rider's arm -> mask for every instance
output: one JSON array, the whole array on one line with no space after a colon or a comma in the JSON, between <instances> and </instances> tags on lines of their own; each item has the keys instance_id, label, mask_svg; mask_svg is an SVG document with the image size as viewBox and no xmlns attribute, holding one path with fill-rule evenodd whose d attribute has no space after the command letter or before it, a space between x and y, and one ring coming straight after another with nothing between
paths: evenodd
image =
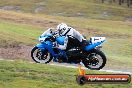
<instances>
[{"instance_id":1,"label":"rider's arm","mask_svg":"<svg viewBox=\"0 0 132 88\"><path fill-rule=\"evenodd\" d=\"M73 28L74 32L74 37L76 38L81 42L84 40L86 39L81 35L83 34L81 34L77 31L74 29Z\"/></svg>"},{"instance_id":2,"label":"rider's arm","mask_svg":"<svg viewBox=\"0 0 132 88\"><path fill-rule=\"evenodd\" d=\"M68 38L69 37L65 37L64 44L65 45L62 45L58 44L57 48L63 50L65 50L67 48Z\"/></svg>"}]
</instances>

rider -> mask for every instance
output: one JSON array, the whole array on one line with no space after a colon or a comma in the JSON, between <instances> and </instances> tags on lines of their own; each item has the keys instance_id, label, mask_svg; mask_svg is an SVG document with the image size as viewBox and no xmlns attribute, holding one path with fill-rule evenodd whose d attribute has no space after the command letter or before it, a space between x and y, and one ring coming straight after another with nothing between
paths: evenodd
<instances>
[{"instance_id":1,"label":"rider","mask_svg":"<svg viewBox=\"0 0 132 88\"><path fill-rule=\"evenodd\" d=\"M63 50L67 50L73 47L79 47L83 46L86 42L86 39L77 31L71 27L68 26L64 23L62 23L58 25L56 29L58 30L54 31L53 32L53 28L50 28L43 33L40 37L43 36L47 35L51 35L55 33L55 32L61 36L65 36L64 45L56 44L56 48Z\"/></svg>"},{"instance_id":2,"label":"rider","mask_svg":"<svg viewBox=\"0 0 132 88\"><path fill-rule=\"evenodd\" d=\"M53 47L55 47L62 50L68 50L72 48L73 47L78 47L82 48L83 44L86 43L86 39L77 31L71 27L69 27L64 23L62 23L57 26L57 30L55 31L54 32L52 28L50 28L44 32L41 36L50 35L54 34L56 31L56 35L57 34L60 36L65 36L64 43L64 45L56 44L55 42L55 46ZM66 60L67 62L67 59Z\"/></svg>"},{"instance_id":3,"label":"rider","mask_svg":"<svg viewBox=\"0 0 132 88\"><path fill-rule=\"evenodd\" d=\"M62 50L66 50L71 48L72 47L77 47L75 46L80 47L85 43L86 43L86 39L82 36L84 35L82 35L77 31L71 27L68 26L64 23L62 23L57 26L57 31L58 31L60 36L65 36L64 45L62 45L58 44L57 47L58 48Z\"/></svg>"}]
</instances>

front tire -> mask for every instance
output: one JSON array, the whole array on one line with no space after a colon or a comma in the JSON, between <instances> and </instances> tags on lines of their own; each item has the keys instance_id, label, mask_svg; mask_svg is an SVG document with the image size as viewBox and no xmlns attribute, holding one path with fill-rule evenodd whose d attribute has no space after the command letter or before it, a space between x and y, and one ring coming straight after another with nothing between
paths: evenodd
<instances>
[{"instance_id":1,"label":"front tire","mask_svg":"<svg viewBox=\"0 0 132 88\"><path fill-rule=\"evenodd\" d=\"M102 51L95 49L93 50L91 50L87 56L88 57L84 59L83 62L84 66L92 70L98 70L102 69L105 65L106 64L106 60L107 60L105 55Z\"/></svg>"},{"instance_id":2,"label":"front tire","mask_svg":"<svg viewBox=\"0 0 132 88\"><path fill-rule=\"evenodd\" d=\"M31 51L31 56L33 60L37 63L45 63L45 64L50 62L52 59L52 58L51 54L46 50L37 49L39 48L35 46Z\"/></svg>"}]
</instances>

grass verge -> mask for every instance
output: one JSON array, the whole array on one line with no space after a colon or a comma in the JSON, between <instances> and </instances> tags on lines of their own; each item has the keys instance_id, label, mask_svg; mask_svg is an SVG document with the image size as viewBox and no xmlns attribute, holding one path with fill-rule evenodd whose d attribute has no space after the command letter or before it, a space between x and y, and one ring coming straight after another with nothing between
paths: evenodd
<instances>
[{"instance_id":1,"label":"grass verge","mask_svg":"<svg viewBox=\"0 0 132 88\"><path fill-rule=\"evenodd\" d=\"M53 66L42 64L38 64L34 63L34 64L26 62L20 61L11 62L9 61L0 61L0 88L34 88L68 88L103 88L119 88L117 87L124 88L130 88L132 87L132 83L128 84L87 84L83 86L78 85L76 82L76 76L74 76L78 74L78 69L68 68L63 67ZM107 72L91 71L87 71L88 74L103 74Z\"/></svg>"},{"instance_id":2,"label":"grass verge","mask_svg":"<svg viewBox=\"0 0 132 88\"><path fill-rule=\"evenodd\" d=\"M21 0L1 0L0 5L2 9L6 8L8 10L13 10L21 12L34 13L38 13L52 15L57 16L74 17L80 17L96 19L114 20L128 20L126 19L132 16L131 8L127 8L127 6L121 6L117 4L116 5L111 3L111 4L109 3L105 4L107 3L102 4L100 0L88 0L90 1L84 0L36 0L38 1L34 0L23 1ZM15 9L10 9L12 7Z\"/></svg>"},{"instance_id":3,"label":"grass verge","mask_svg":"<svg viewBox=\"0 0 132 88\"><path fill-rule=\"evenodd\" d=\"M82 18L70 17L53 16L43 15L38 14L36 15L20 13L18 13L10 11L2 11L1 13L0 11L1 16L0 17L2 20L0 20L0 46L5 46L9 44L22 43L26 45L32 45L32 46L37 43L39 43L35 40L39 37L39 35L43 33L44 29L45 31L47 27L55 26L54 22L57 23L61 22L65 22L69 24L74 27L82 33L86 35L87 37L96 36L105 36L107 40L107 41L103 46L103 50L105 53L108 59L108 62L106 67L115 68L117 68L123 70L131 70L131 61L132 53L131 55L132 49L132 45L131 47L132 39L132 34L131 30L132 24L129 22L115 21L97 20L90 20ZM5 19L5 16L3 16L8 14L10 14L8 17L8 19ZM43 25L39 25L38 23L35 23L36 21L40 23L41 23L42 21ZM20 21L23 19L23 22ZM30 19L31 21L27 20ZM52 21L51 23L49 22Z\"/></svg>"}]
</instances>

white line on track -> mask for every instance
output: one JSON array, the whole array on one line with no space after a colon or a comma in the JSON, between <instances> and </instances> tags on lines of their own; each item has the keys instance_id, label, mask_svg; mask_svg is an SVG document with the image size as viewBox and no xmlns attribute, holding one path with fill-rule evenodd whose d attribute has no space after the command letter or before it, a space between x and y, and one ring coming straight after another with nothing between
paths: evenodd
<instances>
[{"instance_id":1,"label":"white line on track","mask_svg":"<svg viewBox=\"0 0 132 88\"><path fill-rule=\"evenodd\" d=\"M131 72L125 72L123 71L111 70L102 69L97 71L110 72L114 73L127 74L132 74ZM68 65L64 64L63 66L63 64L51 63L50 64L50 65L59 66L70 68L78 68L78 66L76 65ZM83 68L88 70L87 68L83 67ZM90 71L91 70L89 70L89 71Z\"/></svg>"},{"instance_id":2,"label":"white line on track","mask_svg":"<svg viewBox=\"0 0 132 88\"><path fill-rule=\"evenodd\" d=\"M77 65L73 65L64 63L65 64L60 63L62 64L58 63L49 63L49 65L58 66L70 68L78 68L78 66ZM114 73L127 74L132 74L131 72L127 72L114 70L108 70L102 69L97 71L110 72ZM0 59L0 60L9 61L14 61L16 60L12 60ZM85 69L88 69L84 67L82 67ZM28 62L31 63L35 63L33 62ZM89 69L89 71L90 71L90 70Z\"/></svg>"}]
</instances>

